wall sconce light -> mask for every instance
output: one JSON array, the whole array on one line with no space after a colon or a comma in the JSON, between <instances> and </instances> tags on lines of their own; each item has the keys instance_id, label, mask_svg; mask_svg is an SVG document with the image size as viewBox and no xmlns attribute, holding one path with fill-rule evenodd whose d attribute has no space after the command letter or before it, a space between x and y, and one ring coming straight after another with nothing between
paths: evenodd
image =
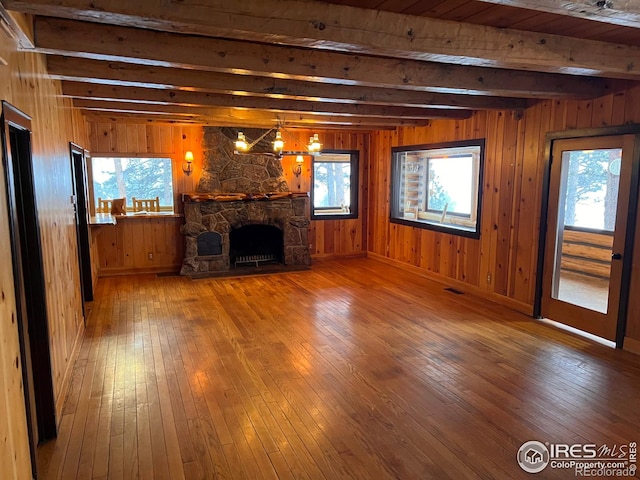
<instances>
[{"instance_id":1,"label":"wall sconce light","mask_svg":"<svg viewBox=\"0 0 640 480\"><path fill-rule=\"evenodd\" d=\"M186 176L190 176L193 170L192 169L192 165L194 158L193 152L191 151L187 151L186 153L185 151L184 161L182 165L182 167L183 171Z\"/></svg>"},{"instance_id":2,"label":"wall sconce light","mask_svg":"<svg viewBox=\"0 0 640 480\"><path fill-rule=\"evenodd\" d=\"M296 162L293 166L293 172L296 177L300 176L302 172L302 164L304 163L304 159L302 155L297 155L296 158Z\"/></svg>"}]
</instances>

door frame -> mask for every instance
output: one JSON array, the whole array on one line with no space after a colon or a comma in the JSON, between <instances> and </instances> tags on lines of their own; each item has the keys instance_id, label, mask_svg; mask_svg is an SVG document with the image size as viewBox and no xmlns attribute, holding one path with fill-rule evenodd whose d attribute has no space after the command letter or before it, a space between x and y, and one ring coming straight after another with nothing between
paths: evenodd
<instances>
[{"instance_id":1,"label":"door frame","mask_svg":"<svg viewBox=\"0 0 640 480\"><path fill-rule=\"evenodd\" d=\"M93 300L93 284L91 267L90 248L89 216L87 183L86 150L82 147L70 141L69 145L70 151L71 173L72 184L75 204L74 209L76 236L78 247L78 258L82 300L82 304L84 320L86 325L86 319L85 304Z\"/></svg>"},{"instance_id":2,"label":"door frame","mask_svg":"<svg viewBox=\"0 0 640 480\"><path fill-rule=\"evenodd\" d=\"M626 327L629 298L629 290L636 224L636 216L638 204L638 188L640 184L640 124L629 124L629 125L573 130L547 133L545 137L543 182L542 186L540 223L539 230L537 265L533 317L541 318L546 243L551 171L551 158L555 140L582 139L591 137L633 135L637 135L632 156L630 195L629 195L626 227L625 244L622 261L622 272L620 298L616 334L616 348L623 348Z\"/></svg>"},{"instance_id":3,"label":"door frame","mask_svg":"<svg viewBox=\"0 0 640 480\"><path fill-rule=\"evenodd\" d=\"M31 118L3 100L1 107L0 133L7 191L6 201L8 208L16 307L26 411L33 475L37 477L36 451L37 443L57 436L57 427L50 350L50 345L44 269L33 168ZM18 133L17 152L13 151L11 139L12 131Z\"/></svg>"}]
</instances>

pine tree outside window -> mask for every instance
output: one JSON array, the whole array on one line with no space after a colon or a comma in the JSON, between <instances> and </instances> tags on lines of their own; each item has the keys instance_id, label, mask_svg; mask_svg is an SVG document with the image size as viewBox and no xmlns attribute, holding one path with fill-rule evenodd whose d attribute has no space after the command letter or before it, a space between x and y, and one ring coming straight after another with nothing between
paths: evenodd
<instances>
[{"instance_id":1,"label":"pine tree outside window","mask_svg":"<svg viewBox=\"0 0 640 480\"><path fill-rule=\"evenodd\" d=\"M92 157L93 195L96 207L99 198L106 199L125 198L127 211L132 211L132 197L140 199L159 198L161 212L174 212L173 180L172 175L172 162L170 158L164 157L127 158L121 157Z\"/></svg>"},{"instance_id":2,"label":"pine tree outside window","mask_svg":"<svg viewBox=\"0 0 640 480\"><path fill-rule=\"evenodd\" d=\"M321 154L314 157L312 165L312 179L313 185L311 193L312 213L312 220L339 218L358 218L358 151L330 151L324 150Z\"/></svg>"}]
</instances>

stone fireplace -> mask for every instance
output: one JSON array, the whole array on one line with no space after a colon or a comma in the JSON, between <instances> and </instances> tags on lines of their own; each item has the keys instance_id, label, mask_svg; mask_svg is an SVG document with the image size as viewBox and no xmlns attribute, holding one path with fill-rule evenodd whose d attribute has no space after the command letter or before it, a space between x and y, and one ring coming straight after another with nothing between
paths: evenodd
<instances>
[{"instance_id":1,"label":"stone fireplace","mask_svg":"<svg viewBox=\"0 0 640 480\"><path fill-rule=\"evenodd\" d=\"M235 268L256 267L268 263L279 263L285 266L310 266L310 254L308 242L309 208L307 193L289 193L280 160L270 155L253 154L235 155L233 151L233 140L237 134L237 130L211 127L205 127L203 172L196 192L183 195L185 222L181 229L186 245L181 275L189 275L224 272ZM256 139L261 133L248 131L247 136L253 134Z\"/></svg>"}]
</instances>

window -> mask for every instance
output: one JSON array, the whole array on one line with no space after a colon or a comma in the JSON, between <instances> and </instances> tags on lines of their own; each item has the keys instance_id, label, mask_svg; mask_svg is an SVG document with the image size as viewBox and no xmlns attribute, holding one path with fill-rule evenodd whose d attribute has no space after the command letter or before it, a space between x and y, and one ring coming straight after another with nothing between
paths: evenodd
<instances>
[{"instance_id":1,"label":"window","mask_svg":"<svg viewBox=\"0 0 640 480\"><path fill-rule=\"evenodd\" d=\"M564 227L572 227L576 229L587 229L613 232L615 228L618 194L618 188L622 154L622 149L569 150L563 152L563 160L566 164L566 197L564 217Z\"/></svg>"},{"instance_id":2,"label":"window","mask_svg":"<svg viewBox=\"0 0 640 480\"><path fill-rule=\"evenodd\" d=\"M479 229L481 185L484 145L484 140L469 141L440 144L392 148L392 156L391 222L452 233L477 239L481 233Z\"/></svg>"},{"instance_id":3,"label":"window","mask_svg":"<svg viewBox=\"0 0 640 480\"><path fill-rule=\"evenodd\" d=\"M311 194L312 210L312 219L346 218L358 218L358 183L357 179L358 167L358 151L325 151L314 157L312 164L313 186Z\"/></svg>"},{"instance_id":4,"label":"window","mask_svg":"<svg viewBox=\"0 0 640 480\"><path fill-rule=\"evenodd\" d=\"M92 157L92 164L94 203L98 212L98 199L105 199L125 198L127 211L133 211L132 199L154 199L158 197L161 211L173 211L174 202L172 172L172 162L170 158L130 158Z\"/></svg>"}]
</instances>

